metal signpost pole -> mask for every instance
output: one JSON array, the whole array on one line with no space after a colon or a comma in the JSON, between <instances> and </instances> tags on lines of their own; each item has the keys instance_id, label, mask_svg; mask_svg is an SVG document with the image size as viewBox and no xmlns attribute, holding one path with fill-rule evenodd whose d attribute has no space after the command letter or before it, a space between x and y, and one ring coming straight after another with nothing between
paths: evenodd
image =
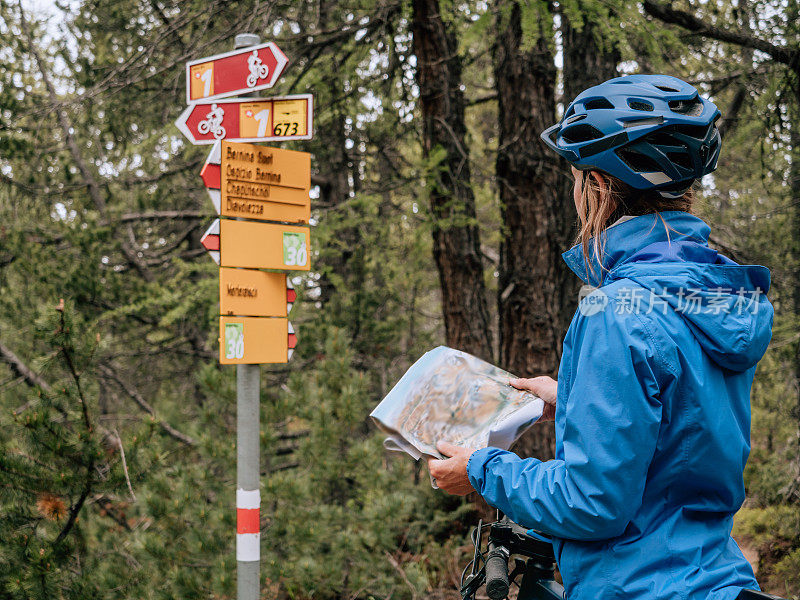
<instances>
[{"instance_id":1,"label":"metal signpost pole","mask_svg":"<svg viewBox=\"0 0 800 600\"><path fill-rule=\"evenodd\" d=\"M260 562L259 533L242 533L242 513L249 510L258 520L260 500L259 478L259 403L260 367L256 364L239 364L237 368L237 554L237 600L257 600L260 595Z\"/></svg>"},{"instance_id":2,"label":"metal signpost pole","mask_svg":"<svg viewBox=\"0 0 800 600\"><path fill-rule=\"evenodd\" d=\"M260 441L259 437L260 379L260 366L256 364L239 364L237 368L237 573L237 600L257 600L260 596L260 533L242 532L240 515L255 513L257 520L260 510ZM238 34L235 38L235 49L260 44L260 37L254 34Z\"/></svg>"}]
</instances>

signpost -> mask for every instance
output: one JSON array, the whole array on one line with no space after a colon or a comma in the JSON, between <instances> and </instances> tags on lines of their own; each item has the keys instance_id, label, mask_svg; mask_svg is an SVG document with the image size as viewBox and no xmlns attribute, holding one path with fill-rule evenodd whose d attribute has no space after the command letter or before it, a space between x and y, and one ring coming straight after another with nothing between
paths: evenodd
<instances>
[{"instance_id":1,"label":"signpost","mask_svg":"<svg viewBox=\"0 0 800 600\"><path fill-rule=\"evenodd\" d=\"M231 217L240 217L261 220L308 223L310 216L310 154L249 144L222 141L214 144L200 174L218 214ZM227 160L225 172L221 170L221 157L224 152Z\"/></svg>"},{"instance_id":2,"label":"signpost","mask_svg":"<svg viewBox=\"0 0 800 600\"><path fill-rule=\"evenodd\" d=\"M224 267L240 267L244 268L301 271L307 271L311 268L308 261L310 232L308 227L223 219L217 219L207 230L201 238L201 244L212 254L212 258Z\"/></svg>"},{"instance_id":3,"label":"signpost","mask_svg":"<svg viewBox=\"0 0 800 600\"><path fill-rule=\"evenodd\" d=\"M306 153L247 144L222 141L221 154L226 158L226 168L221 171L221 214L225 216L278 221L308 223L310 216L310 154Z\"/></svg>"},{"instance_id":4,"label":"signpost","mask_svg":"<svg viewBox=\"0 0 800 600\"><path fill-rule=\"evenodd\" d=\"M186 67L186 99L187 103L236 95L240 93L250 93L272 87L286 66L288 59L275 43L269 42L187 62Z\"/></svg>"},{"instance_id":5,"label":"signpost","mask_svg":"<svg viewBox=\"0 0 800 600\"><path fill-rule=\"evenodd\" d=\"M220 224L221 250L221 265L251 268L308 271L310 267L308 258L309 252L310 230L306 227L233 220L222 220Z\"/></svg>"},{"instance_id":6,"label":"signpost","mask_svg":"<svg viewBox=\"0 0 800 600\"><path fill-rule=\"evenodd\" d=\"M260 38L252 34L236 35L235 51L187 62L186 96L188 105L175 124L194 145L214 144L200 174L220 219L216 219L201 237L201 243L220 267L220 313L219 324L220 364L237 364L237 525L236 544L238 600L255 600L260 597L259 384L261 363L287 363L298 340L287 316L297 296L285 272L309 270L310 227L295 224L310 222L310 154L237 142L311 139L313 130L313 97L309 94L269 98L222 98L272 87L289 61L274 43L260 44Z\"/></svg>"},{"instance_id":7,"label":"signpost","mask_svg":"<svg viewBox=\"0 0 800 600\"><path fill-rule=\"evenodd\" d=\"M296 293L286 275L282 273L267 272L258 270L229 268L221 268L219 289L220 295L220 314L225 315L242 315L266 317L284 317L288 316L290 309L296 298Z\"/></svg>"},{"instance_id":8,"label":"signpost","mask_svg":"<svg viewBox=\"0 0 800 600\"><path fill-rule=\"evenodd\" d=\"M224 99L191 103L176 120L176 125L191 143L196 145L211 144L222 139L233 141L264 141L306 140L312 138L313 118L313 97L309 94L261 99L247 98Z\"/></svg>"},{"instance_id":9,"label":"signpost","mask_svg":"<svg viewBox=\"0 0 800 600\"><path fill-rule=\"evenodd\" d=\"M290 322L285 318L237 317L228 317L222 316L220 320L220 343L221 349L220 364L248 364L271 363L287 363L296 344L296 336Z\"/></svg>"}]
</instances>

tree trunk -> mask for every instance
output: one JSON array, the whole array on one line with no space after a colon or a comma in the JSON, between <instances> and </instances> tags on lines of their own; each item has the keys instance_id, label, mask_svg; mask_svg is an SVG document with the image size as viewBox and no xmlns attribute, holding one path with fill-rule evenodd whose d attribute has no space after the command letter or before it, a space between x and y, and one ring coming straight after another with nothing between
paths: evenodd
<instances>
[{"instance_id":1,"label":"tree trunk","mask_svg":"<svg viewBox=\"0 0 800 600\"><path fill-rule=\"evenodd\" d=\"M491 333L473 191L470 186L470 164L464 118L465 103L461 85L462 64L458 53L455 35L442 20L438 0L413 0L412 32L414 52L417 59L416 77L420 92L420 105L423 127L423 149L429 171L427 182L432 217L433 253L439 274L447 344L488 360L493 358Z\"/></svg>"},{"instance_id":2,"label":"tree trunk","mask_svg":"<svg viewBox=\"0 0 800 600\"><path fill-rule=\"evenodd\" d=\"M561 18L561 30L563 43L564 81L564 103L565 107L580 93L589 87L596 85L617 76L616 66L620 59L618 50L611 48L599 48L595 35L596 31L587 20L579 30L571 24L567 16L562 13Z\"/></svg>"},{"instance_id":3,"label":"tree trunk","mask_svg":"<svg viewBox=\"0 0 800 600\"><path fill-rule=\"evenodd\" d=\"M572 182L567 163L549 153L539 139L539 133L555 122L555 88L556 74L549 29L540 29L538 40L528 50L522 47L521 8L518 2L510 2L498 11L497 41L492 55L499 102L498 112L500 132L496 169L504 228L501 240L498 297L500 344L500 365L521 376L557 375L564 335L575 309L579 282L563 262L561 255L571 244L576 216L571 190ZM617 57L599 52L588 26L578 33L563 19L561 24L564 37L564 57L565 101L569 101L583 89L614 75ZM554 457L555 443L552 426L536 426L519 440L516 449L521 454L546 459Z\"/></svg>"},{"instance_id":4,"label":"tree trunk","mask_svg":"<svg viewBox=\"0 0 800 600\"><path fill-rule=\"evenodd\" d=\"M561 29L563 44L563 73L564 89L563 102L565 111L568 105L579 94L586 89L617 76L617 65L621 59L619 51L615 48L601 48L598 44L595 36L597 32L588 17L579 30L575 28L566 15L561 14ZM570 174L567 162L551 153L559 168L567 173L567 177L559 177L560 191L563 202L569 213L569 220L562 233L570 244L574 239L575 231L574 227L578 220L573 199L573 179ZM565 333L577 306L578 290L582 282L569 271L567 279L560 288L561 292L561 316Z\"/></svg>"},{"instance_id":5,"label":"tree trunk","mask_svg":"<svg viewBox=\"0 0 800 600\"><path fill-rule=\"evenodd\" d=\"M793 242L794 274L793 305L795 328L800 328L800 132L793 126L791 133L790 141L792 148L792 160L789 176L789 184L793 226L792 228ZM797 435L795 453L795 467L796 475L794 483L791 487L792 493L788 500L800 504L800 340L795 344L794 361L794 369L795 417L797 424ZM794 112L796 116L793 123L800 123L800 68L794 72L795 98Z\"/></svg>"},{"instance_id":6,"label":"tree trunk","mask_svg":"<svg viewBox=\"0 0 800 600\"><path fill-rule=\"evenodd\" d=\"M539 138L539 133L555 121L555 91L556 71L548 32L540 32L539 38L530 49L522 49L521 8L517 2L510 2L498 10L496 43L493 49L493 65L498 97L499 143L496 166L503 226L500 248L498 300L500 343L500 365L513 373L526 377L542 375L556 376L564 327L560 291L565 284L567 272L560 255L565 248L574 210L560 198L560 175ZM546 459L554 456L553 426L543 425L532 428L517 444L517 452Z\"/></svg>"}]
</instances>

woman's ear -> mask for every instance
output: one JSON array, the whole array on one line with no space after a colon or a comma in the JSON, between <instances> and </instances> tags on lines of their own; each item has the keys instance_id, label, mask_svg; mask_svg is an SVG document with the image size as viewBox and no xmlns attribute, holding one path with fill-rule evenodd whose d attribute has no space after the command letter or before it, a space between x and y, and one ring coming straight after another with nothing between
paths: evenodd
<instances>
[{"instance_id":1,"label":"woman's ear","mask_svg":"<svg viewBox=\"0 0 800 600\"><path fill-rule=\"evenodd\" d=\"M606 181L604 177L599 171L594 170L590 172L593 179L594 179L602 194L606 194L605 193L608 187L608 183Z\"/></svg>"}]
</instances>

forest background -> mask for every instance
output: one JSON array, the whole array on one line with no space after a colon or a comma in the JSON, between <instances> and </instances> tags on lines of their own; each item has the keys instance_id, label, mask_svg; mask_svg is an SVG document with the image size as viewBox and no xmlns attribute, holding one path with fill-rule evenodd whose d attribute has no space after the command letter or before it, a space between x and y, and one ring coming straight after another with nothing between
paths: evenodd
<instances>
[{"instance_id":1,"label":"forest background","mask_svg":"<svg viewBox=\"0 0 800 600\"><path fill-rule=\"evenodd\" d=\"M577 282L559 260L576 233L567 165L546 151L537 138L578 92L615 74L661 72L686 78L722 108L723 149L718 170L706 179L695 210L713 224L712 244L739 262L766 264L772 271L771 299L776 308L774 337L753 386L752 452L746 473L747 502L736 518L734 535L749 550L763 587L785 597L800 598L800 275L800 16L793 0L679 1L562 0L554 2L415 0L57 0L44 13L25 3L0 0L0 598L232 598L235 593L235 369L217 365L217 269L198 243L214 213L198 174L209 148L190 146L172 123L183 108L184 62L231 49L235 33L251 32L278 43L291 60L274 94L313 92L316 106L315 138L285 146L312 152L313 271L295 279L300 296L290 315L301 340L291 363L262 367L262 576L265 598L452 598L470 547L466 537L481 507L431 490L423 468L402 456L388 456L366 415L410 364L425 351L444 342L484 357L522 376L556 373L562 335L577 304ZM552 451L552 433L543 425L519 442L519 453L547 457Z\"/></svg>"}]
</instances>

